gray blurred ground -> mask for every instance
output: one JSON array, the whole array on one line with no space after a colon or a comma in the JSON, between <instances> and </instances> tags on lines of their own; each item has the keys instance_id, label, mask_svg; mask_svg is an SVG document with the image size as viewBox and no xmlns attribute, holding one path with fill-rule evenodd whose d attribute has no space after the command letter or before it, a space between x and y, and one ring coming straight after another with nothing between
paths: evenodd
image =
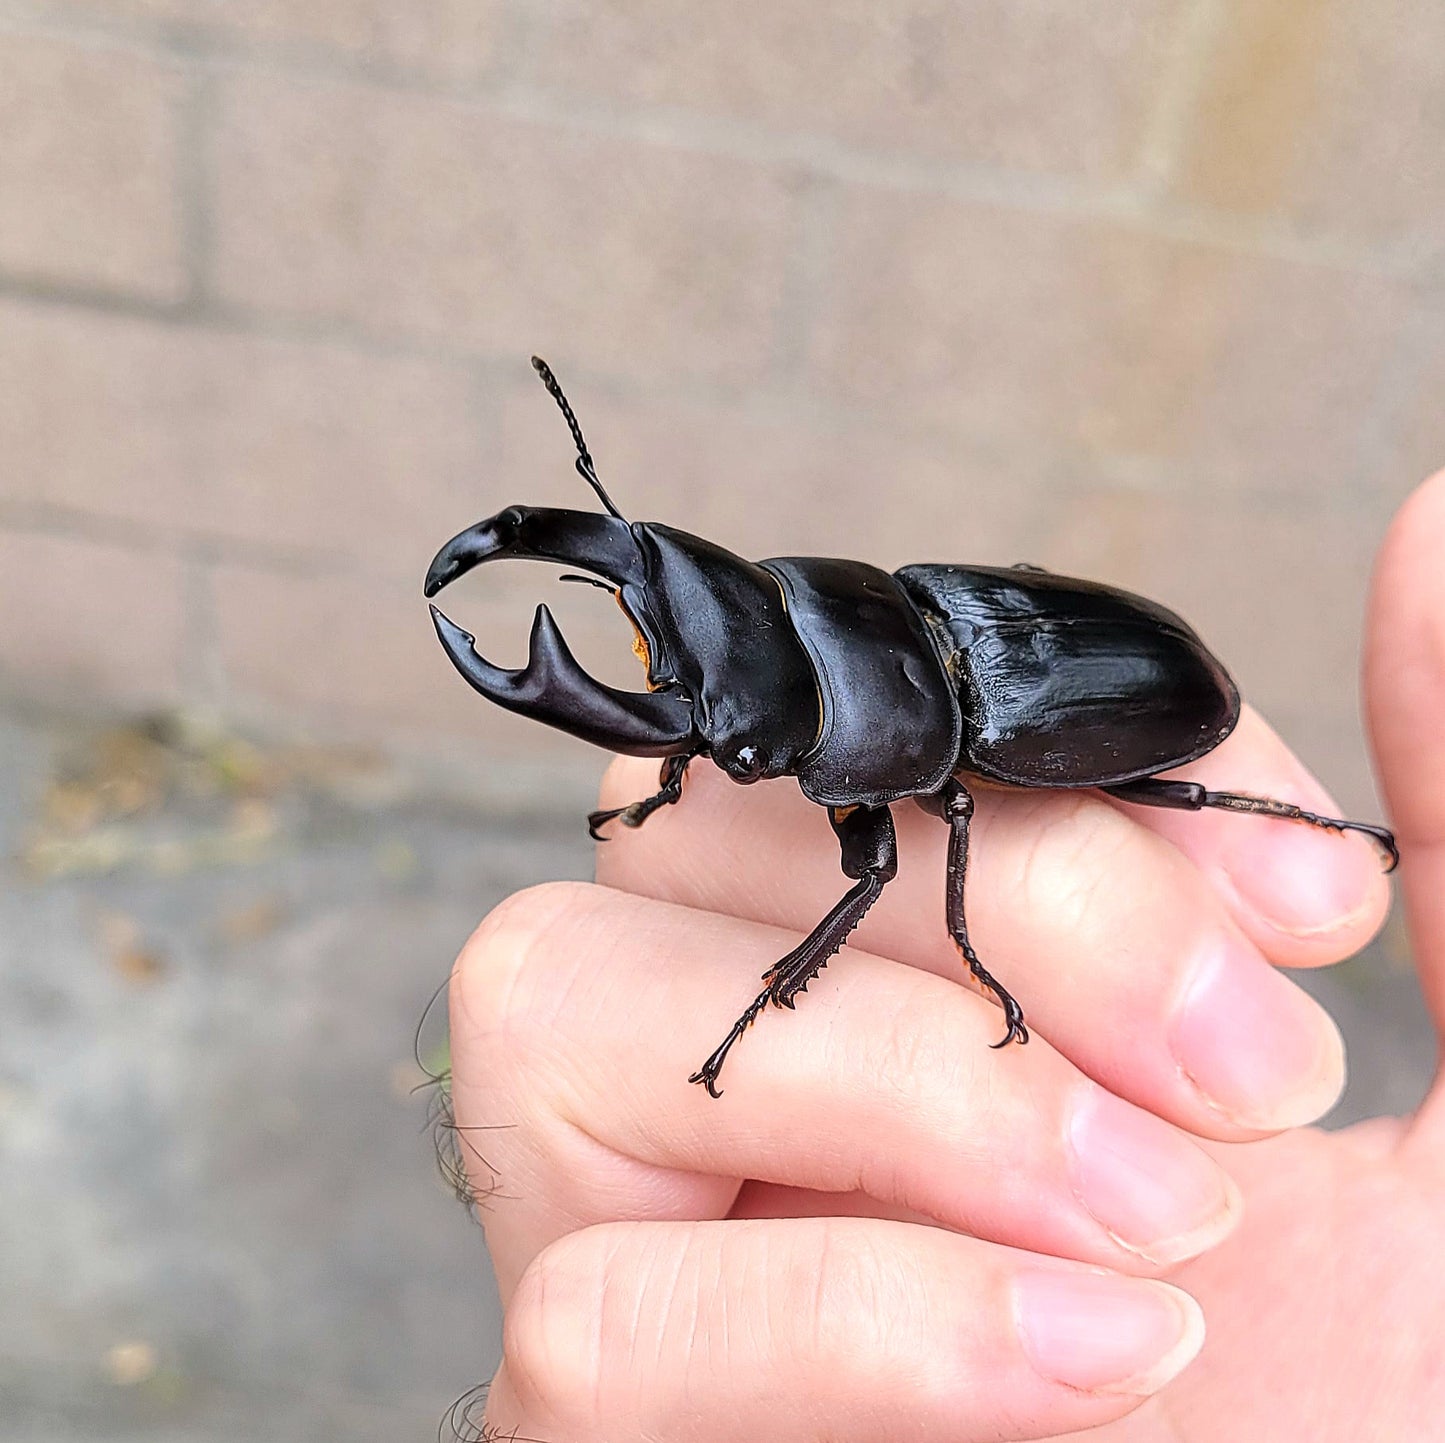
<instances>
[{"instance_id":1,"label":"gray blurred ground","mask_svg":"<svg viewBox=\"0 0 1445 1443\"><path fill-rule=\"evenodd\" d=\"M0 1262L0 1435L7 1439L389 1439L430 1437L445 1406L492 1369L498 1316L479 1233L438 1179L412 1057L413 1027L477 919L506 892L544 877L587 874L590 847L578 816L492 817L411 802L362 760L310 755L255 776L272 759L204 738L198 755L124 732L89 732L7 718L0 726L0 849L9 857L0 906L0 1233L7 1239Z\"/></svg>"},{"instance_id":2,"label":"gray blurred ground","mask_svg":"<svg viewBox=\"0 0 1445 1443\"><path fill-rule=\"evenodd\" d=\"M508 890L549 877L588 875L590 860L575 781L534 814L419 800L414 785L363 757L291 748L267 752L195 724L158 731L85 726L13 713L0 718L0 1010L0 1295L0 1437L10 1443L73 1440L394 1440L431 1437L447 1404L489 1373L497 1350L498 1312L477 1231L437 1178L411 1051L415 1022L476 919ZM1340 1118L1410 1107L1430 1072L1434 1044L1394 932L1367 958L1307 980L1340 1020L1350 1041L1353 1078Z\"/></svg>"}]
</instances>

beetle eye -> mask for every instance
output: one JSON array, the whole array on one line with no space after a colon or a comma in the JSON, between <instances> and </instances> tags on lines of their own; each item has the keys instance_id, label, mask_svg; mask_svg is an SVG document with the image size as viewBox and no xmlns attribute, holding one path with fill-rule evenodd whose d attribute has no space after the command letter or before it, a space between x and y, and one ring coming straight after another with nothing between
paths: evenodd
<instances>
[{"instance_id":1,"label":"beetle eye","mask_svg":"<svg viewBox=\"0 0 1445 1443\"><path fill-rule=\"evenodd\" d=\"M733 779L744 784L756 781L764 775L766 765L763 757L758 748L752 745L745 745L737 750L726 769Z\"/></svg>"}]
</instances>

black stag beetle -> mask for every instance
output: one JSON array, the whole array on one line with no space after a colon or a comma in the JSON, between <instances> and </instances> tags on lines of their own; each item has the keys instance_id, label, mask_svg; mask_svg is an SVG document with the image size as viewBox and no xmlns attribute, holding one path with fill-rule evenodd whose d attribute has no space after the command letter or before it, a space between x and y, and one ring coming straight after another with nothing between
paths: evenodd
<instances>
[{"instance_id":1,"label":"black stag beetle","mask_svg":"<svg viewBox=\"0 0 1445 1443\"><path fill-rule=\"evenodd\" d=\"M801 556L750 562L708 541L661 524L626 521L599 481L576 417L547 364L532 363L565 417L577 450L576 465L606 514L515 505L457 535L438 552L426 576L428 598L482 562L511 557L561 562L600 577L634 626L647 690L620 691L591 678L573 658L545 604L535 612L528 663L518 671L499 668L477 654L472 636L431 607L441 645L469 685L496 704L621 754L663 757L658 793L625 808L590 814L592 836L615 819L632 828L679 798L689 762L706 755L739 784L791 774L811 801L827 808L851 889L800 945L763 974L766 985L691 1080L718 1097L717 1079L730 1049L769 1003L790 1009L896 874L898 856L889 805L908 797L948 824L945 924L975 980L1002 1004L1008 1032L996 1046L1029 1040L1022 1009L979 960L968 938L964 902L973 779L1020 788L1097 789L1128 803L1178 809L1218 808L1368 834L1397 862L1394 835L1383 827L1310 813L1295 805L1156 776L1211 752L1233 731L1241 711L1237 687L1189 626L1167 608L1117 589L1026 567L912 564L892 574L858 561Z\"/></svg>"}]
</instances>

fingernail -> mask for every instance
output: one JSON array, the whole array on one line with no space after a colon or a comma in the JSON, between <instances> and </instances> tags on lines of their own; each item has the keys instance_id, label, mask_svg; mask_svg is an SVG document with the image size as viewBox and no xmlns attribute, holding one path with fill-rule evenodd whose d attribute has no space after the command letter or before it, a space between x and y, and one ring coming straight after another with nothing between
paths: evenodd
<instances>
[{"instance_id":1,"label":"fingernail","mask_svg":"<svg viewBox=\"0 0 1445 1443\"><path fill-rule=\"evenodd\" d=\"M1242 946L1226 942L1201 964L1175 1012L1169 1031L1169 1044L1177 1065L1212 1107L1237 1124L1255 1130L1276 1131L1313 1122L1333 1106L1343 1089L1345 1077L1343 1040L1331 1017L1311 998L1258 957L1245 952Z\"/></svg>"},{"instance_id":2,"label":"fingernail","mask_svg":"<svg viewBox=\"0 0 1445 1443\"><path fill-rule=\"evenodd\" d=\"M1100 1274L1039 1271L1020 1272L1015 1281L1016 1317L1023 1350L1036 1371L1052 1381L1086 1392L1146 1396L1161 1389L1197 1355L1205 1337L1204 1317L1196 1302L1182 1291L1164 1283Z\"/></svg>"},{"instance_id":3,"label":"fingernail","mask_svg":"<svg viewBox=\"0 0 1445 1443\"><path fill-rule=\"evenodd\" d=\"M1077 1199L1120 1245L1154 1263L1166 1266L1194 1257L1221 1241L1235 1227L1240 1215L1240 1193L1227 1173L1176 1129L1147 1112L1123 1102L1101 1087L1093 1085L1080 1090L1068 1128L1072 1181Z\"/></svg>"}]
</instances>

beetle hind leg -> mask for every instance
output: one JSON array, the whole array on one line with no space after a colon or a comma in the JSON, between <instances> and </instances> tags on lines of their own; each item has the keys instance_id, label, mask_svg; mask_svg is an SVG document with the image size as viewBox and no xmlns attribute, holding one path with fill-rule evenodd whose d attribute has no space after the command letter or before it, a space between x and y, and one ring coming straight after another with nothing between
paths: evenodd
<instances>
[{"instance_id":1,"label":"beetle hind leg","mask_svg":"<svg viewBox=\"0 0 1445 1443\"><path fill-rule=\"evenodd\" d=\"M681 799L684 774L692 757L687 755L666 757L662 765L659 778L659 791L652 796L624 807L594 811L588 815L588 831L593 840L602 842L610 839L600 830L611 821L620 820L624 826L632 828L640 827L652 814L663 806L675 804Z\"/></svg>"},{"instance_id":2,"label":"beetle hind leg","mask_svg":"<svg viewBox=\"0 0 1445 1443\"><path fill-rule=\"evenodd\" d=\"M1016 1041L1022 1046L1030 1040L1020 1003L984 968L968 937L964 904L970 822L974 808L973 799L965 787L954 778L926 805L950 825L950 837L947 856L946 917L949 933L964 959L974 980L993 995L1004 1010L1007 1031L1004 1037L992 1045L996 1050Z\"/></svg>"},{"instance_id":3,"label":"beetle hind leg","mask_svg":"<svg viewBox=\"0 0 1445 1443\"><path fill-rule=\"evenodd\" d=\"M716 1084L728 1052L769 1004L792 1010L798 997L844 943L897 871L896 836L888 807L829 808L830 821L840 841L842 870L857 881L800 945L764 973L765 987L734 1024L725 1039L689 1081L704 1086L714 1099L722 1095Z\"/></svg>"},{"instance_id":4,"label":"beetle hind leg","mask_svg":"<svg viewBox=\"0 0 1445 1443\"><path fill-rule=\"evenodd\" d=\"M1244 794L1210 791L1198 783L1145 778L1101 789L1109 795L1134 804L1190 811L1212 808L1300 822L1337 833L1355 832L1368 836L1380 847L1387 861L1386 872L1393 872L1401 857L1393 832L1382 826L1345 819L1322 816L1286 802Z\"/></svg>"}]
</instances>

